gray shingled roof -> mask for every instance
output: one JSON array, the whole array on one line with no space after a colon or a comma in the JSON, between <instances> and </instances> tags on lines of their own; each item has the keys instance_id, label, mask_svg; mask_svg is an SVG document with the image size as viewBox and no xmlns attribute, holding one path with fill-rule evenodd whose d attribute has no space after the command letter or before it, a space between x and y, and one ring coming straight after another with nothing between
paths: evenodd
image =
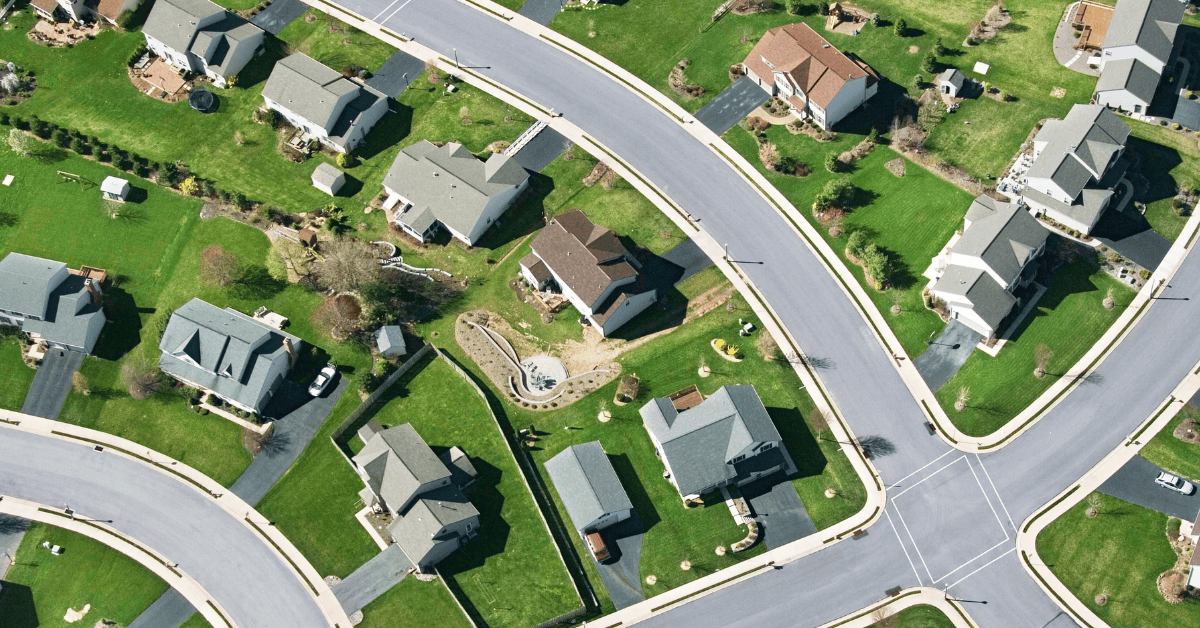
<instances>
[{"instance_id":1,"label":"gray shingled roof","mask_svg":"<svg viewBox=\"0 0 1200 628\"><path fill-rule=\"evenodd\" d=\"M1133 45L1137 46L1165 63L1170 58L1176 33L1187 5L1179 0L1119 0L1109 23L1102 46L1104 48Z\"/></svg>"},{"instance_id":2,"label":"gray shingled roof","mask_svg":"<svg viewBox=\"0 0 1200 628\"><path fill-rule=\"evenodd\" d=\"M354 462L366 471L372 489L393 510L402 507L423 485L450 477L450 472L411 425L407 423L378 432L354 458Z\"/></svg>"},{"instance_id":3,"label":"gray shingled roof","mask_svg":"<svg viewBox=\"0 0 1200 628\"><path fill-rule=\"evenodd\" d=\"M311 176L312 183L331 187L335 184L338 178L344 176L342 171L327 163L323 162L316 167Z\"/></svg>"},{"instance_id":4,"label":"gray shingled roof","mask_svg":"<svg viewBox=\"0 0 1200 628\"><path fill-rule=\"evenodd\" d=\"M963 85L965 78L962 72L954 68L947 68L939 77L939 85L943 83L950 83L957 89L961 89Z\"/></svg>"},{"instance_id":5,"label":"gray shingled roof","mask_svg":"<svg viewBox=\"0 0 1200 628\"><path fill-rule=\"evenodd\" d=\"M997 202L989 197L982 195L976 198L968 212L969 225L951 249L951 253L980 258L1008 283L1019 276L1030 253L1040 247L1049 236L1049 232L1032 216L1014 203Z\"/></svg>"},{"instance_id":6,"label":"gray shingled roof","mask_svg":"<svg viewBox=\"0 0 1200 628\"><path fill-rule=\"evenodd\" d=\"M0 262L0 309L16 312L26 316L46 317L50 294L67 275L66 265L60 262L30 256L13 252L5 256Z\"/></svg>"},{"instance_id":7,"label":"gray shingled roof","mask_svg":"<svg viewBox=\"0 0 1200 628\"><path fill-rule=\"evenodd\" d=\"M658 440L674 474L676 485L682 495L696 494L717 484L737 476L737 469L727 462L756 442L781 441L782 439L752 385L734 385L721 388L699 405L683 412L677 412L668 398L655 398L640 409L644 425ZM794 463L787 457L788 473L795 472Z\"/></svg>"},{"instance_id":8,"label":"gray shingled roof","mask_svg":"<svg viewBox=\"0 0 1200 628\"><path fill-rule=\"evenodd\" d=\"M568 447L545 463L546 469L576 529L583 531L595 520L607 514L632 509L632 504L599 441L593 441Z\"/></svg>"},{"instance_id":9,"label":"gray shingled roof","mask_svg":"<svg viewBox=\"0 0 1200 628\"><path fill-rule=\"evenodd\" d=\"M409 559L416 565L421 565L432 550L442 543L458 543L457 538L449 535L437 536L445 527L472 518L478 518L480 513L455 485L448 485L426 493L415 502L403 516L398 516L388 527L388 531Z\"/></svg>"},{"instance_id":10,"label":"gray shingled roof","mask_svg":"<svg viewBox=\"0 0 1200 628\"><path fill-rule=\"evenodd\" d=\"M1023 192L1024 197L1053 209L1086 225L1093 225L1113 194L1112 190L1088 188L1081 192L1078 202L1071 204L1066 204L1037 190L1026 187Z\"/></svg>"},{"instance_id":11,"label":"gray shingled roof","mask_svg":"<svg viewBox=\"0 0 1200 628\"><path fill-rule=\"evenodd\" d=\"M404 354L406 351L406 347L402 328L395 325L385 325L376 330L375 337L377 347L381 354L390 356Z\"/></svg>"},{"instance_id":12,"label":"gray shingled roof","mask_svg":"<svg viewBox=\"0 0 1200 628\"><path fill-rule=\"evenodd\" d=\"M95 346L88 343L90 332L107 321L100 305L93 303L92 298L86 286L86 278L76 275L68 275L66 279L51 292L48 304L46 317L39 321L26 318L21 327L24 332L40 334L45 340L70 346L83 348L89 354Z\"/></svg>"},{"instance_id":13,"label":"gray shingled roof","mask_svg":"<svg viewBox=\"0 0 1200 628\"><path fill-rule=\"evenodd\" d=\"M263 89L262 95L287 108L311 123L324 129L333 137L341 137L348 131L359 114L380 98L387 98L384 94L348 78L302 53L294 53L276 63ZM346 105L338 105L344 95L356 94Z\"/></svg>"},{"instance_id":14,"label":"gray shingled roof","mask_svg":"<svg viewBox=\"0 0 1200 628\"><path fill-rule=\"evenodd\" d=\"M950 265L934 285L932 291L961 295L971 302L971 307L993 330L998 328L1017 300L999 284L985 270L957 265Z\"/></svg>"},{"instance_id":15,"label":"gray shingled roof","mask_svg":"<svg viewBox=\"0 0 1200 628\"><path fill-rule=\"evenodd\" d=\"M1115 61L1111 61L1106 64L1095 89L1097 93L1109 91L1127 91L1147 104L1152 101L1161 77L1158 73L1137 59L1123 59Z\"/></svg>"},{"instance_id":16,"label":"gray shingled roof","mask_svg":"<svg viewBox=\"0 0 1200 628\"><path fill-rule=\"evenodd\" d=\"M159 345L161 352L159 367L164 371L214 391L224 397L250 407L256 407L263 393L273 382L267 380L268 373L276 360L290 360L284 341L289 340L298 353L302 347L299 338L275 329L231 308L221 309L195 297L172 313Z\"/></svg>"},{"instance_id":17,"label":"gray shingled roof","mask_svg":"<svg viewBox=\"0 0 1200 628\"><path fill-rule=\"evenodd\" d=\"M1027 173L1027 177L1046 178L1052 179L1071 197L1077 196L1093 178L1102 178L1114 154L1122 150L1130 132L1129 127L1114 113L1101 105L1076 104L1064 119L1048 121L1035 137L1035 142L1046 142L1046 146L1041 151ZM1089 168L1099 173L1101 177L1094 177Z\"/></svg>"},{"instance_id":18,"label":"gray shingled roof","mask_svg":"<svg viewBox=\"0 0 1200 628\"><path fill-rule=\"evenodd\" d=\"M242 68L231 68L227 65L236 55L237 48L242 45L250 45L248 40L262 33L262 30L236 15L227 12L226 17L198 32L192 46L192 52L205 59L209 69L220 76L227 76ZM209 53L209 42L213 39L218 39L217 45Z\"/></svg>"},{"instance_id":19,"label":"gray shingled roof","mask_svg":"<svg viewBox=\"0 0 1200 628\"><path fill-rule=\"evenodd\" d=\"M426 221L430 217L464 235L470 234L480 219L490 198L518 187L528 179L528 172L509 156L494 152L484 163L459 143L451 142L440 148L425 139L404 149L398 154L383 181L383 185L413 202L413 208L398 218L421 232L425 231L405 217L426 218L425 227L433 223Z\"/></svg>"},{"instance_id":20,"label":"gray shingled roof","mask_svg":"<svg viewBox=\"0 0 1200 628\"><path fill-rule=\"evenodd\" d=\"M452 476L452 482L462 490L476 478L477 471L466 454L461 448L454 446L440 454L439 458L446 466Z\"/></svg>"},{"instance_id":21,"label":"gray shingled roof","mask_svg":"<svg viewBox=\"0 0 1200 628\"><path fill-rule=\"evenodd\" d=\"M154 5L142 29L143 33L152 37L180 53L185 53L189 50L200 21L216 13L225 13L225 9L208 0L156 0Z\"/></svg>"}]
</instances>

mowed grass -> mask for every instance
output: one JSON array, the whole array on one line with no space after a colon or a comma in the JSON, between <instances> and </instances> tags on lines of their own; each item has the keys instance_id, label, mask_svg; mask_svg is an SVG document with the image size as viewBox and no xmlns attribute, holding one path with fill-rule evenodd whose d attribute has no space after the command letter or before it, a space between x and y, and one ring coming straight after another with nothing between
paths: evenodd
<instances>
[{"instance_id":1,"label":"mowed grass","mask_svg":"<svg viewBox=\"0 0 1200 628\"><path fill-rule=\"evenodd\" d=\"M69 623L63 618L70 608L80 612L86 604L91 606L81 623L89 626L104 618L125 626L167 589L166 583L132 559L96 541L78 534L35 522L27 531L16 554L16 561L5 577L0 597L0 624L13 627L64 628L78 624ZM64 551L60 556L52 556L49 550L41 547L43 542L61 546Z\"/></svg>"},{"instance_id":2,"label":"mowed grass","mask_svg":"<svg viewBox=\"0 0 1200 628\"><path fill-rule=\"evenodd\" d=\"M1086 518L1087 501L1079 503L1042 531L1037 537L1037 549L1041 559L1081 602L1111 626L1185 626L1200 624L1200 605L1193 601L1175 605L1166 602L1157 589L1157 577L1174 566L1176 558L1166 536L1168 517L1163 514L1098 493L1099 497L1098 517ZM1102 593L1108 596L1107 605L1096 605L1095 597Z\"/></svg>"},{"instance_id":3,"label":"mowed grass","mask_svg":"<svg viewBox=\"0 0 1200 628\"><path fill-rule=\"evenodd\" d=\"M456 604L448 589L439 581L423 582L410 576L363 608L363 628L393 628L397 626L419 625L428 628L471 628L471 624Z\"/></svg>"},{"instance_id":4,"label":"mowed grass","mask_svg":"<svg viewBox=\"0 0 1200 628\"><path fill-rule=\"evenodd\" d=\"M23 405L27 390L35 374L35 370L26 367L22 360L21 355L25 346L24 342L16 338L10 339L0 339L0 373L3 373L3 382L0 386L0 408L13 411L19 411Z\"/></svg>"},{"instance_id":5,"label":"mowed grass","mask_svg":"<svg viewBox=\"0 0 1200 628\"><path fill-rule=\"evenodd\" d=\"M999 429L1029 405L1056 381L1065 375L1108 329L1134 298L1134 292L1088 261L1076 260L1059 269L1051 279L1046 292L995 358L976 350L959 371L935 395L957 428L971 436L985 436ZM1044 343L1054 353L1041 380L1034 376L1036 347ZM963 386L970 390L970 398L963 412L954 411L953 406ZM1110 288L1114 290L1115 309L1105 310L1101 303Z\"/></svg>"},{"instance_id":6,"label":"mowed grass","mask_svg":"<svg viewBox=\"0 0 1200 628\"><path fill-rule=\"evenodd\" d=\"M504 438L489 413L484 399L445 361L431 354L388 390L378 410L363 419L360 424L373 417L386 427L409 423L438 454L456 445L465 451L478 473L470 500L481 513L480 536L439 564L439 571L466 595L475 612L488 625L496 628L534 625L567 612L581 605L566 570L560 560ZM536 590L536 597L523 594Z\"/></svg>"},{"instance_id":7,"label":"mowed grass","mask_svg":"<svg viewBox=\"0 0 1200 628\"><path fill-rule=\"evenodd\" d=\"M1185 442L1174 437L1173 432L1186 419L1200 420L1200 410L1189 403L1139 452L1141 456L1165 469L1189 479L1200 480L1200 445Z\"/></svg>"},{"instance_id":8,"label":"mowed grass","mask_svg":"<svg viewBox=\"0 0 1200 628\"><path fill-rule=\"evenodd\" d=\"M862 0L856 5L879 13L886 26L864 26L857 37L824 31L824 16L791 16L782 9L746 16L728 14L702 34L700 27L709 24L714 6L697 0L634 0L618 5L603 5L593 11L562 11L550 25L625 68L694 112L729 85L728 67L742 61L766 29L803 20L840 50L856 53L886 79L880 96L902 90L916 95L912 78L921 71L921 59L939 37L952 54L940 58L943 67L957 67L973 78L988 81L1018 97L1012 104L989 100L971 101L935 129L925 146L977 178L1001 172L1038 119L1065 115L1073 102L1087 102L1097 79L1062 68L1054 59L1050 41L1064 6L1032 0L1008 1L1013 23L990 42L966 49L961 46L973 21L981 20L992 3L982 0L938 4L911 0ZM695 99L680 98L667 86L667 76L676 63L685 57L693 62L686 72L689 82L705 87L705 95ZM891 22L903 17L911 35L896 38ZM976 60L992 65L986 77L971 72ZM870 110L884 127L891 120L892 111ZM1054 86L1067 90L1062 100L1049 95Z\"/></svg>"},{"instance_id":9,"label":"mowed grass","mask_svg":"<svg viewBox=\"0 0 1200 628\"><path fill-rule=\"evenodd\" d=\"M945 326L937 315L924 307L921 293L927 280L921 275L959 227L972 200L970 195L913 163L907 161L904 177L896 177L884 165L899 156L887 146L878 146L866 157L856 163L854 173L832 175L823 166L824 155L849 150L864 137L853 133L840 133L835 141L821 144L806 135L793 135L782 127L771 127L767 133L768 139L777 145L782 155L794 157L812 166L812 174L802 179L768 172L761 164L754 141L740 126L727 131L723 138L759 169L820 233L864 287L911 358L926 351L924 340ZM892 278L894 288L881 292L866 285L862 269L845 258L845 245L854 230L862 230L892 257L896 270ZM862 191L842 225L842 235L835 239L813 218L811 210L813 200L827 181L844 175ZM901 307L901 314L892 315L889 308L898 303Z\"/></svg>"},{"instance_id":10,"label":"mowed grass","mask_svg":"<svg viewBox=\"0 0 1200 628\"><path fill-rule=\"evenodd\" d=\"M919 605L904 610L895 615L898 622L898 628L954 628L954 623L939 609L933 606Z\"/></svg>"},{"instance_id":11,"label":"mowed grass","mask_svg":"<svg viewBox=\"0 0 1200 628\"><path fill-rule=\"evenodd\" d=\"M374 72L396 51L394 47L317 9L309 8L306 13L292 22L279 33L278 38L287 44L289 52L303 53L325 65L339 71L353 64Z\"/></svg>"},{"instance_id":12,"label":"mowed grass","mask_svg":"<svg viewBox=\"0 0 1200 628\"><path fill-rule=\"evenodd\" d=\"M1172 199L1180 188L1192 188L1200 184L1200 151L1195 137L1166 128L1131 119L1123 118L1133 131L1126 152L1137 154L1141 161L1140 173L1145 177L1146 188L1138 190L1137 200L1147 204L1145 217L1155 231L1172 241L1180 235L1189 217L1179 215L1172 207Z\"/></svg>"}]
</instances>

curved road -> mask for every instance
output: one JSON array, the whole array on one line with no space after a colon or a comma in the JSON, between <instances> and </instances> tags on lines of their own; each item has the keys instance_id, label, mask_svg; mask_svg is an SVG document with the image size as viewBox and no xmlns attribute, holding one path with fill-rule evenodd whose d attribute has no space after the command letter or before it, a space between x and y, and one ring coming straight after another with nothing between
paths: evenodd
<instances>
[{"instance_id":1,"label":"curved road","mask_svg":"<svg viewBox=\"0 0 1200 628\"><path fill-rule=\"evenodd\" d=\"M89 518L112 522L108 525L168 558L205 588L219 603L240 628L313 628L330 626L305 583L297 578L290 566L259 537L193 485L141 463L109 452L98 452L88 445L0 426L0 494L55 507L68 507Z\"/></svg>"}]
</instances>

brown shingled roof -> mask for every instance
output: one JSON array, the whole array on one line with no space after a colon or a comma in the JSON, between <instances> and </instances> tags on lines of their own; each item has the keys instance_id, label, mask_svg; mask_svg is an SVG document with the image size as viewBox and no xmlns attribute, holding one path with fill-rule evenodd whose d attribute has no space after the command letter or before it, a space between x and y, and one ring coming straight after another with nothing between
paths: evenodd
<instances>
[{"instance_id":1,"label":"brown shingled roof","mask_svg":"<svg viewBox=\"0 0 1200 628\"><path fill-rule=\"evenodd\" d=\"M637 271L625 260L626 250L619 240L610 230L593 224L581 210L572 210L552 219L532 243L533 252L566 284L564 288L570 289L584 301L593 305L612 283L638 275Z\"/></svg>"},{"instance_id":2,"label":"brown shingled roof","mask_svg":"<svg viewBox=\"0 0 1200 628\"><path fill-rule=\"evenodd\" d=\"M122 8L124 4L124 0L99 0L95 8L96 12L114 22L119 17Z\"/></svg>"},{"instance_id":3,"label":"brown shingled roof","mask_svg":"<svg viewBox=\"0 0 1200 628\"><path fill-rule=\"evenodd\" d=\"M847 81L865 77L877 80L877 76L864 62L856 62L833 46L806 24L796 23L773 28L767 31L752 50L743 63L756 75L762 78L772 77L776 70L789 75L812 102L825 109Z\"/></svg>"}]
</instances>

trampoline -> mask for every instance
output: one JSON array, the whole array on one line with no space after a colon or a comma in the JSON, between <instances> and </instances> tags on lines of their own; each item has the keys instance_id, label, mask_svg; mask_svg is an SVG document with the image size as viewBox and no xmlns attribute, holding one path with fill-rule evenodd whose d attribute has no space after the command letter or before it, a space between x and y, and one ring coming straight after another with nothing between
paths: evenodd
<instances>
[{"instance_id":1,"label":"trampoline","mask_svg":"<svg viewBox=\"0 0 1200 628\"><path fill-rule=\"evenodd\" d=\"M206 89L202 88L193 89L188 98L188 103L194 109L201 112L208 112L212 107L215 101L215 95Z\"/></svg>"}]
</instances>

